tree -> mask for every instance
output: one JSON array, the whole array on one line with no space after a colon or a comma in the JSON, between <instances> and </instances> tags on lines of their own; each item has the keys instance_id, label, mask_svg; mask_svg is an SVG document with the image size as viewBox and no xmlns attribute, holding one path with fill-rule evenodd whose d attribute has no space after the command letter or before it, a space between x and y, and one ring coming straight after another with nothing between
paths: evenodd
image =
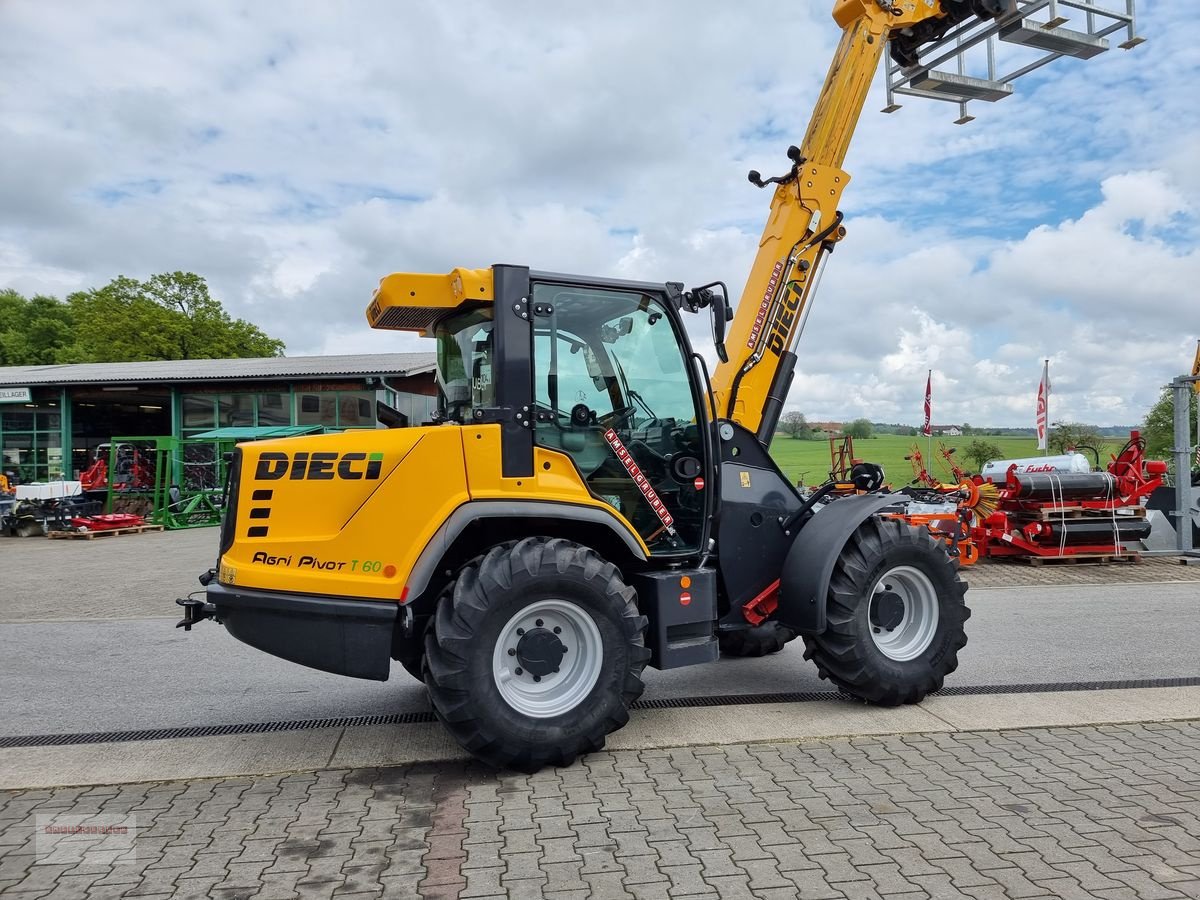
<instances>
[{"instance_id":1,"label":"tree","mask_svg":"<svg viewBox=\"0 0 1200 900\"><path fill-rule=\"evenodd\" d=\"M867 439L872 436L872 425L870 421L864 418L859 418L846 425L844 429L845 433L857 440Z\"/></svg>"},{"instance_id":2,"label":"tree","mask_svg":"<svg viewBox=\"0 0 1200 900\"><path fill-rule=\"evenodd\" d=\"M1168 386L1163 388L1159 398L1147 415L1142 430L1146 443L1147 456L1151 458L1170 460L1170 450L1175 446L1174 437L1174 406L1172 389ZM1197 395L1190 391L1190 409L1189 436L1195 435L1197 427Z\"/></svg>"},{"instance_id":3,"label":"tree","mask_svg":"<svg viewBox=\"0 0 1200 900\"><path fill-rule=\"evenodd\" d=\"M65 302L50 296L25 297L12 290L0 290L0 366L66 363L276 356L283 354L283 342L270 337L250 322L230 317L219 302L210 296L204 279L192 273L177 272L152 276L146 283L121 276L102 288L72 294Z\"/></svg>"},{"instance_id":4,"label":"tree","mask_svg":"<svg viewBox=\"0 0 1200 900\"><path fill-rule=\"evenodd\" d=\"M1103 438L1095 427L1081 423L1069 422L1054 423L1048 438L1048 445L1050 449L1058 453L1064 453L1071 449L1082 450L1086 448L1094 449L1098 452L1105 442Z\"/></svg>"},{"instance_id":5,"label":"tree","mask_svg":"<svg viewBox=\"0 0 1200 900\"><path fill-rule=\"evenodd\" d=\"M980 470L987 462L1000 458L1002 451L1000 447L994 443L985 440L975 439L964 448L964 456L976 464L976 471Z\"/></svg>"},{"instance_id":6,"label":"tree","mask_svg":"<svg viewBox=\"0 0 1200 900\"><path fill-rule=\"evenodd\" d=\"M780 423L782 431L794 439L804 439L809 429L804 414L798 411L793 410L785 413L782 418Z\"/></svg>"},{"instance_id":7,"label":"tree","mask_svg":"<svg viewBox=\"0 0 1200 900\"><path fill-rule=\"evenodd\" d=\"M69 362L73 351L74 334L73 319L70 307L53 297L37 295L29 299L12 290L1 290L0 295L0 365L39 365Z\"/></svg>"},{"instance_id":8,"label":"tree","mask_svg":"<svg viewBox=\"0 0 1200 900\"><path fill-rule=\"evenodd\" d=\"M144 282L121 276L99 289L72 294L68 300L76 325L76 361L96 362L277 356L283 353L284 343L267 335L252 323L230 317L220 302L210 296L205 279L192 273L176 272L156 275Z\"/></svg>"}]
</instances>

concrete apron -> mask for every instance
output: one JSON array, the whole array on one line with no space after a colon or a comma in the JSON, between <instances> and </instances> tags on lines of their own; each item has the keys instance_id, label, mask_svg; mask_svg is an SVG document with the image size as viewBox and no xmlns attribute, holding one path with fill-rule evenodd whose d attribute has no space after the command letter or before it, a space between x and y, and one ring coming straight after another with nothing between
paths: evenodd
<instances>
[{"instance_id":1,"label":"concrete apron","mask_svg":"<svg viewBox=\"0 0 1200 900\"><path fill-rule=\"evenodd\" d=\"M608 738L609 750L633 750L728 743L801 741L868 735L1000 730L1200 719L1200 686L1075 692L932 697L920 705L888 709L844 702L788 703L635 711L628 725ZM0 749L0 789L11 789L166 781L387 766L468 758L438 724L318 728L284 732L63 746Z\"/></svg>"}]
</instances>

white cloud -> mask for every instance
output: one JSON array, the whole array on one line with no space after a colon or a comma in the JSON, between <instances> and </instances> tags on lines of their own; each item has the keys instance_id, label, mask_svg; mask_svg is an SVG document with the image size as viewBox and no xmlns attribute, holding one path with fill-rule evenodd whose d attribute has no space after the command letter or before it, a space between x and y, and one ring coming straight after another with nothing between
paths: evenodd
<instances>
[{"instance_id":1,"label":"white cloud","mask_svg":"<svg viewBox=\"0 0 1200 900\"><path fill-rule=\"evenodd\" d=\"M737 296L749 268L770 197L745 183L745 170L782 171L786 144L799 140L837 37L827 3L623 3L586 7L483 3L237 4L227 0L195 8L128 0L86 9L62 1L0 5L0 147L0 286L61 294L113 278L183 268L203 273L230 309L286 339L293 354L421 347L417 338L366 330L362 311L380 275L524 261L535 268L696 283L724 278ZM845 168L855 175L844 200L850 234L834 254L802 342L791 403L814 417L918 421L926 368L933 368L936 419L1028 425L1041 358L1054 359L1056 416L1124 424L1139 420L1162 383L1187 365L1197 330L1200 115L1187 87L1200 71L1184 10L1143 2L1141 49L1049 65L1003 103L981 106L971 127L954 127L952 106L910 100L897 116L877 116L884 94L877 80Z\"/></svg>"}]
</instances>

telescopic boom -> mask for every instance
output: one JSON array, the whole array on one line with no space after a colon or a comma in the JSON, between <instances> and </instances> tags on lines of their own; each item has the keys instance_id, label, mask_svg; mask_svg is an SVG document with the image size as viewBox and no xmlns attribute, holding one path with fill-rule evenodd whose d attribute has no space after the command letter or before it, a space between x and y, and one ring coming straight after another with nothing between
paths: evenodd
<instances>
[{"instance_id":1,"label":"telescopic boom","mask_svg":"<svg viewBox=\"0 0 1200 900\"><path fill-rule=\"evenodd\" d=\"M776 178L764 179L755 171L749 177L756 186L776 185L767 222L727 340L728 361L719 363L713 376L714 414L742 424L766 446L774 433L792 379L796 358L792 351L804 327L826 255L845 234L837 207L850 177L841 167L882 55L891 37L898 34L910 42L923 33L935 35L973 15L997 16L1008 10L1008 4L986 0L944 0L893 4L888 0L838 0L832 14L843 33L800 147L789 147L790 171Z\"/></svg>"}]
</instances>

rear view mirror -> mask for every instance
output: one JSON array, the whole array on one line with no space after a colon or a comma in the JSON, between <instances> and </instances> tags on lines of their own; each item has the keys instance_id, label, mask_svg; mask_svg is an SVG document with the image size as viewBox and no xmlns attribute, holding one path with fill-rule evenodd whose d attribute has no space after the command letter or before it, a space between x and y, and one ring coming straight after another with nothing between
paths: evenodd
<instances>
[{"instance_id":1,"label":"rear view mirror","mask_svg":"<svg viewBox=\"0 0 1200 900\"><path fill-rule=\"evenodd\" d=\"M726 327L728 322L732 320L732 310L724 293L719 294L714 293L713 297L711 314L712 318L712 335L717 354L722 362L728 362L728 356L725 344Z\"/></svg>"},{"instance_id":2,"label":"rear view mirror","mask_svg":"<svg viewBox=\"0 0 1200 900\"><path fill-rule=\"evenodd\" d=\"M710 307L712 336L715 349L721 362L728 362L728 355L725 345L726 325L733 317L733 312L728 299L728 290L724 283L718 281L692 289L685 294L685 302L689 304L694 311L706 307Z\"/></svg>"},{"instance_id":3,"label":"rear view mirror","mask_svg":"<svg viewBox=\"0 0 1200 900\"><path fill-rule=\"evenodd\" d=\"M619 338L631 334L633 327L633 321L632 317L627 316L621 318L615 326L606 324L601 327L601 339L604 343L611 344L615 343Z\"/></svg>"}]
</instances>

